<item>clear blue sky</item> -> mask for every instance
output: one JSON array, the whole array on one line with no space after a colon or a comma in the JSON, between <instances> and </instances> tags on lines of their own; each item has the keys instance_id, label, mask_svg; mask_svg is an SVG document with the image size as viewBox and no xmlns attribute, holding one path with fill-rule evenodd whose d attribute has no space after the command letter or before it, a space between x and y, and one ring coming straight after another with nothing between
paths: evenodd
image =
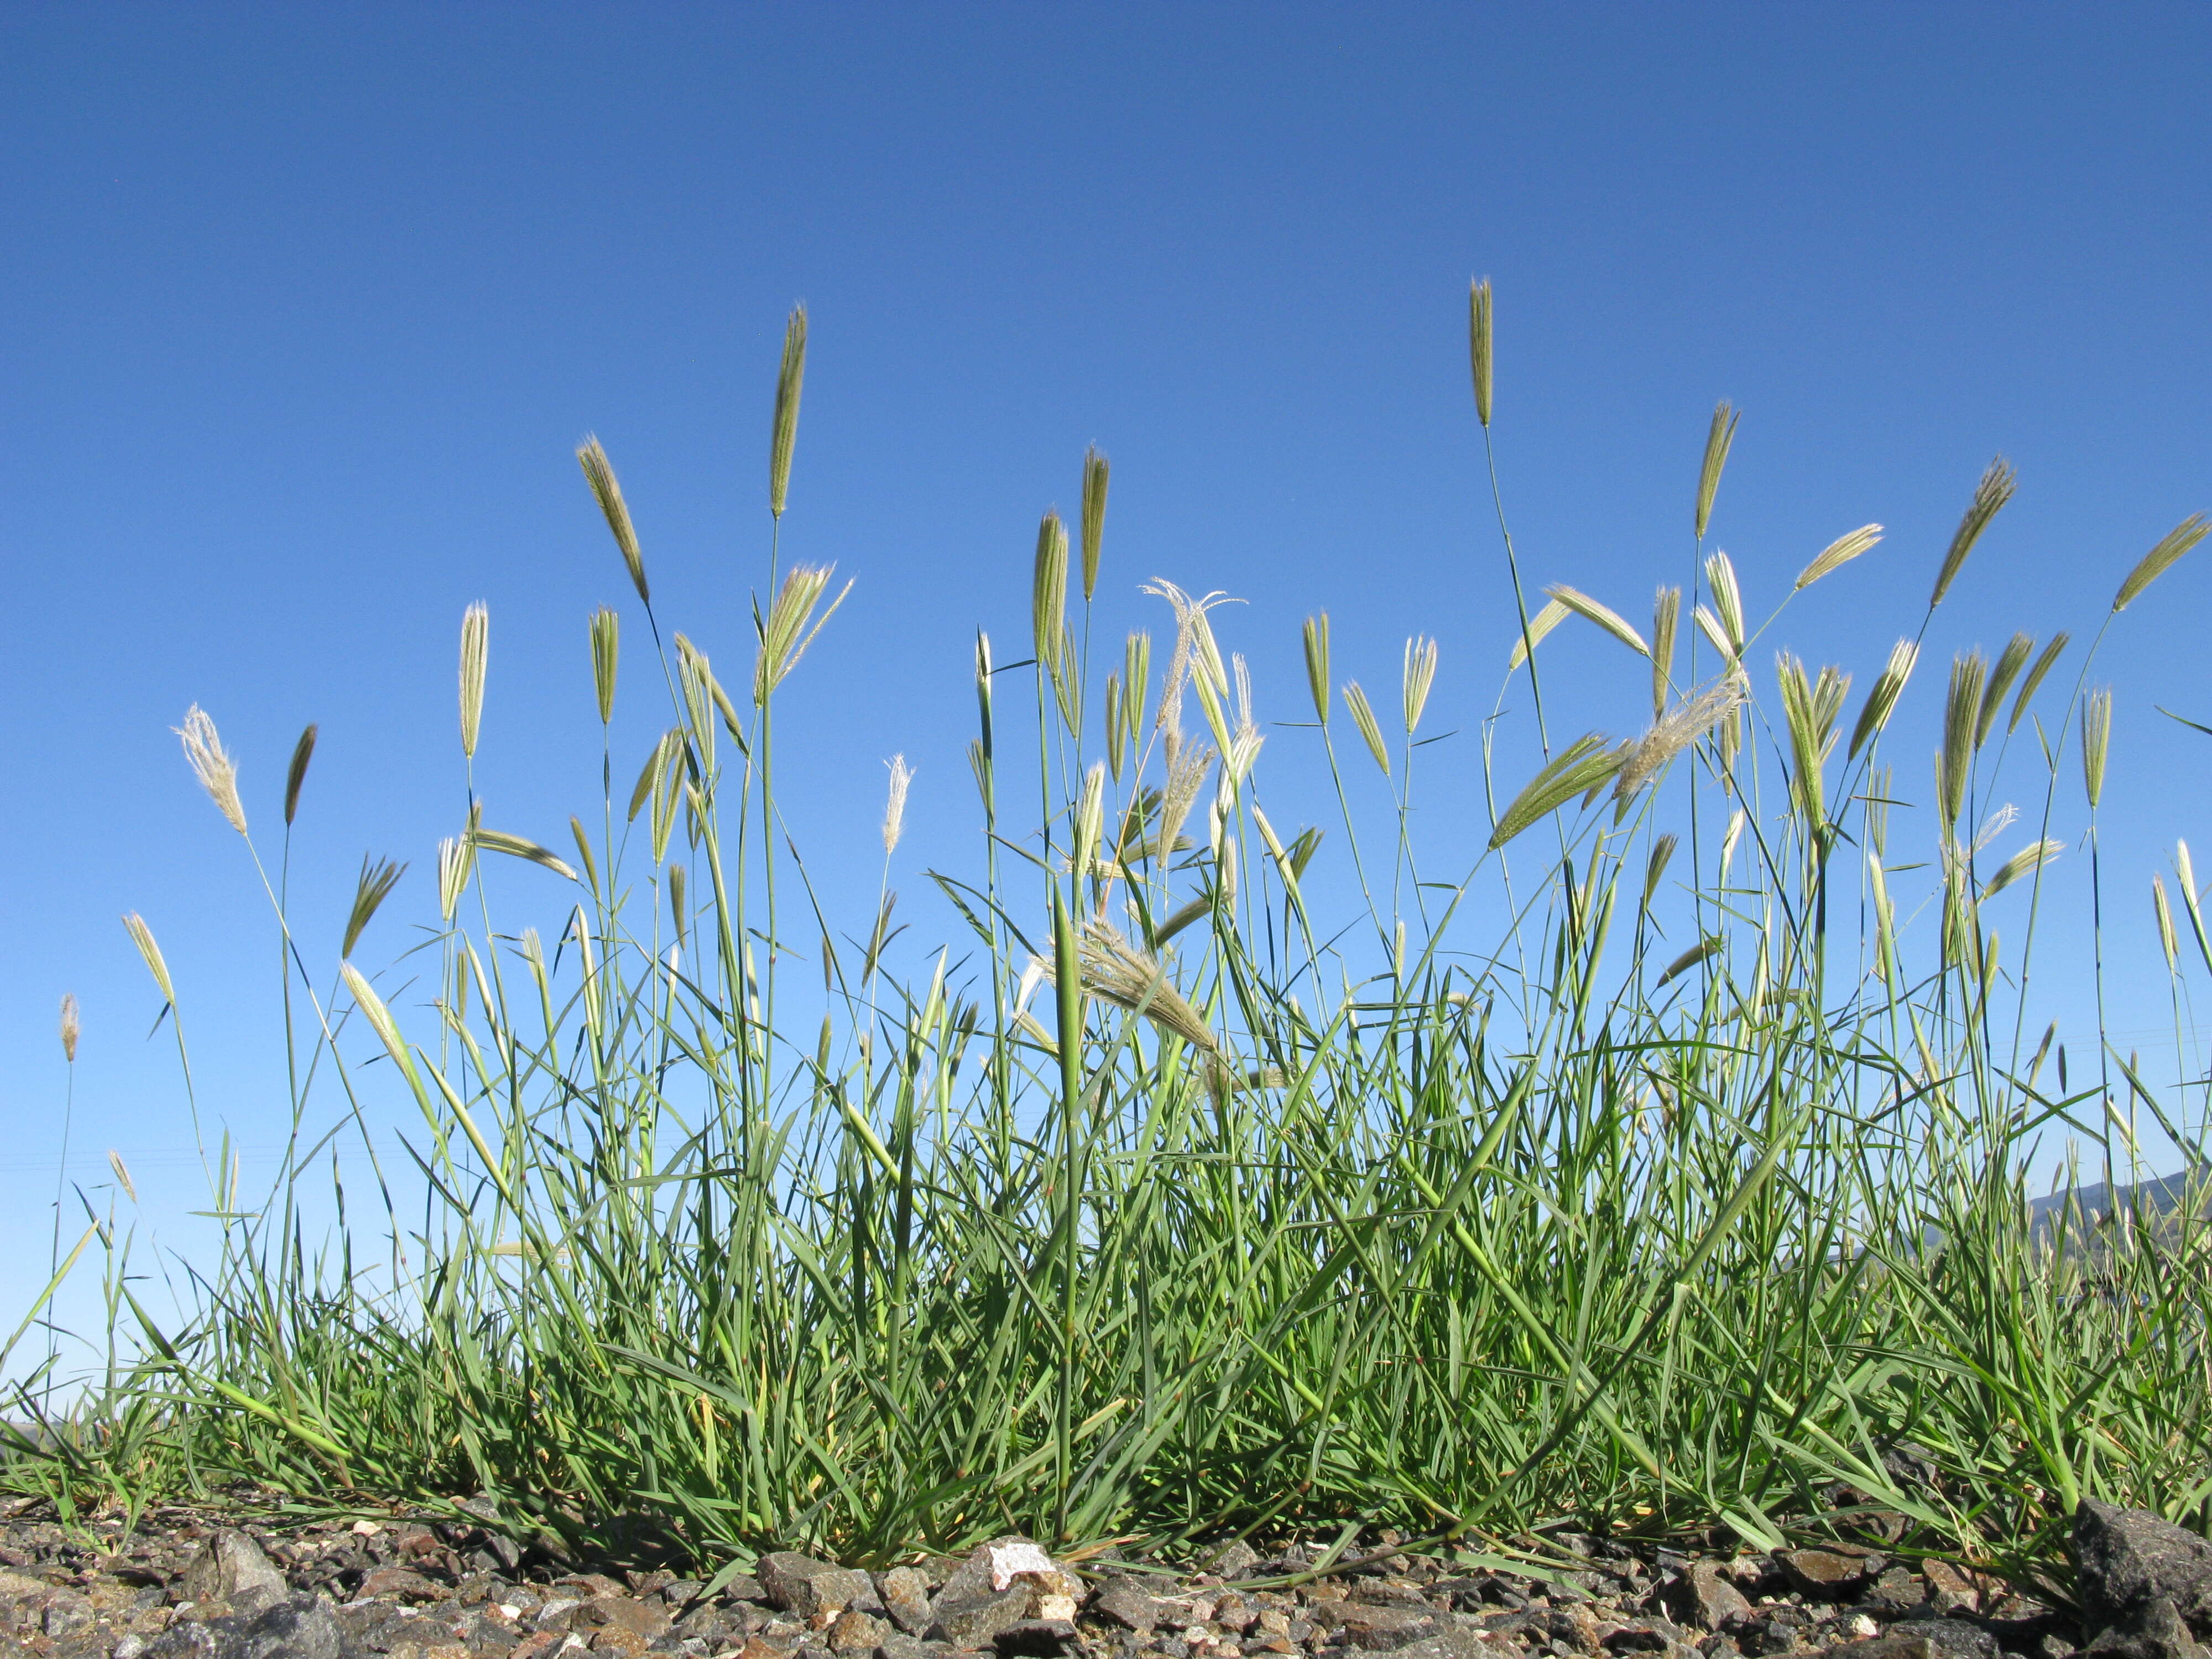
<instances>
[{"instance_id":1,"label":"clear blue sky","mask_svg":"<svg viewBox=\"0 0 2212 1659\"><path fill-rule=\"evenodd\" d=\"M187 776L169 728L198 701L241 758L249 813L273 827L293 736L319 720L295 886L330 956L364 850L414 862L362 956L386 960L434 910L433 844L459 823L453 653L462 607L488 600L494 623L483 776L494 823L552 842L598 784L583 619L628 592L570 455L595 430L620 467L666 617L742 664L744 593L761 567L769 396L785 311L803 297L814 330L786 550L859 578L854 598L796 682L783 726L815 865L872 898L884 757L903 750L921 770L898 882L931 934L920 868L969 858L968 649L978 623L1020 641L1036 514L1073 501L1087 442L1115 460L1102 628L1164 620L1133 588L1153 574L1247 598L1223 635L1253 657L1265 717L1299 716L1298 618L1332 609L1340 672L1391 685L1406 633L1440 635L1439 721L1486 713L1511 623L1474 448L1463 337L1469 276L1498 285L1500 459L1527 567L1638 611L1686 565L1691 492L1707 412L1723 396L1747 410L1715 526L1760 606L1831 536L1874 519L1890 539L1804 605L1788 637L1869 678L1917 608L1976 475L2001 450L2023 483L1942 615L1903 720L1926 721L1953 647L2097 623L2122 570L2178 519L2212 501L2212 194L2205 113L2212 14L2188 6L905 7L0 7L0 622L9 757L1 977L1 1305L43 1264L64 1080L52 1012L67 989L85 1005L72 1173L92 1182L118 1146L173 1216L197 1183L167 1044L143 1041L158 1003L116 917L143 910L182 983L210 1115L268 1145L275 946L240 846ZM2164 1018L2144 884L2177 834L2204 840L2208 742L2160 720L2154 703L2212 718L2203 640L2212 568L2199 554L2124 620L2106 860L2121 938L2124 1031ZM1632 730L1644 682L1603 640L1561 635L1547 657L1593 722Z\"/></svg>"}]
</instances>

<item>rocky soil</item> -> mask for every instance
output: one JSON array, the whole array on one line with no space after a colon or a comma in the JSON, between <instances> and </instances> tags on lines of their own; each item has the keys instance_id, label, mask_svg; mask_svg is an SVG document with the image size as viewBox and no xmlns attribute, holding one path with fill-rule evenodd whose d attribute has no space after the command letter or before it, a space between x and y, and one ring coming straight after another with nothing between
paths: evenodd
<instances>
[{"instance_id":1,"label":"rocky soil","mask_svg":"<svg viewBox=\"0 0 2212 1659\"><path fill-rule=\"evenodd\" d=\"M565 1572L530 1563L495 1527L394 1522L228 1527L196 1510L157 1510L128 1536L115 1521L66 1532L49 1513L20 1500L0 1505L0 1639L17 1652L70 1659L522 1659L573 1654L688 1654L701 1659L1240 1659L1243 1656L1419 1659L1745 1659L1834 1650L1841 1659L2212 1659L2212 1543L2141 1513L2086 1504L2075 1526L2083 1602L2079 1613L2019 1595L2000 1582L1928 1559L1841 1546L1704 1558L1574 1537L1552 1539L1577 1565L1547 1580L1398 1554L1293 1588L1264 1588L1311 1565L1296 1547L1267 1559L1237 1545L1204 1571L1173 1573L1139 1562L1054 1563L1028 1540L1000 1539L962 1559L935 1559L871 1574L790 1553L773 1554L714 1595L668 1572Z\"/></svg>"}]
</instances>

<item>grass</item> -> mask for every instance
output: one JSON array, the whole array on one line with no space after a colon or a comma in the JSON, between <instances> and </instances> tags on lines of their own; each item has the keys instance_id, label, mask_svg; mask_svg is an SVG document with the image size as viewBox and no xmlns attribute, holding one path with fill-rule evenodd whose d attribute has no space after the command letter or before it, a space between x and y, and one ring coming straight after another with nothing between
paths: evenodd
<instances>
[{"instance_id":1,"label":"grass","mask_svg":"<svg viewBox=\"0 0 2212 1659\"><path fill-rule=\"evenodd\" d=\"M835 944L807 867L779 845L774 709L836 604L827 572L769 561L749 673L726 681L683 634L664 633L611 462L594 440L579 455L638 600L589 629L602 725L621 696L665 703L666 732L628 790L607 738L603 791L559 854L469 819L441 848L434 940L384 976L331 964L292 932L281 860L264 881L284 945L294 1151L270 1194L241 1193L225 1147L208 1164L225 1241L174 1328L143 1308L121 1220L97 1212L69 1263L106 1258L106 1364L59 1407L42 1365L19 1388L8 1484L88 1509L250 1480L312 1507L489 1494L550 1547L738 1566L781 1545L872 1562L1018 1529L1066 1547L1387 1527L1447 1545L1527 1548L1542 1528L1676 1535L1717 1528L1753 1542L1864 1527L2021 1574L2057 1566L2066 1516L2086 1492L2212 1523L2212 1243L2202 1204L2031 1224L2026 1164L2039 1136L2078 1131L2125 1177L2141 1109L2193 1149L2186 1106L2108 1051L2072 1092L2022 1020L2054 824L2083 810L2076 728L2104 761L2094 659L2125 606L2204 532L2193 520L2150 551L2075 663L2032 641L1951 667L1936 798L1920 811L1899 798L1884 737L1936 609L2012 492L2001 463L1978 485L1924 611L1865 694L1782 653L1771 694L1733 567L1705 542L1736 421L1722 406L1698 476L1688 592L1662 592L1650 632L1569 586L1532 615L1497 494L1519 640L1500 709L1526 675L1541 756L1529 776L1483 769L1492 822L1462 847L1415 848L1411 804L1435 648L1411 641L1398 697L1336 683L1324 616L1305 630L1312 720L1266 733L1200 599L1168 586L1172 643L1090 638L1109 493L1104 458L1087 458L1073 600L1068 528L1042 524L1025 656L978 637L974 778L989 830L969 869L933 878L967 932L910 984L891 976L889 864L872 934ZM1651 678L1652 726L1625 744L1545 726L1541 639L1562 624L1602 627ZM1341 812L1330 837L1262 805L1261 744L1318 745ZM545 933L493 916L477 871L492 856L532 860L567 890ZM793 468L805 329L795 317L779 378L769 489L779 536ZM203 783L263 867L220 736L196 709L185 744ZM2212 964L2185 848L2179 923L2156 889L2178 1014L2185 941ZM471 781L489 623L472 611L463 629L462 728ZM366 1124L395 1097L416 1109L410 1172L382 1169ZM2000 858L1975 825L2003 789L2039 815L2024 851ZM184 1014L150 930L133 921L190 1083ZM1487 285L1471 307L1480 430L1492 421ZM341 1136L362 1141L367 1194L318 1172ZM1392 809L1361 823L1345 770L1376 764ZM364 866L347 950L392 884L391 866ZM2004 887L2026 888L2017 940L2001 942L1983 907ZM1801 591L1874 545L1870 526L1816 557ZM1923 921L1899 920L1905 882L1929 884ZM313 733L288 783L284 858Z\"/></svg>"}]
</instances>

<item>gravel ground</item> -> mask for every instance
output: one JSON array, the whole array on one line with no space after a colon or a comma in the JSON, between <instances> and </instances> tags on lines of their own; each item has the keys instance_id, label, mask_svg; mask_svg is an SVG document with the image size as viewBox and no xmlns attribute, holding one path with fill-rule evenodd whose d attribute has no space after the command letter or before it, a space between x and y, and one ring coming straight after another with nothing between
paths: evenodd
<instances>
[{"instance_id":1,"label":"gravel ground","mask_svg":"<svg viewBox=\"0 0 2212 1659\"><path fill-rule=\"evenodd\" d=\"M1698 1557L1554 1534L1548 1541L1583 1564L1552 1582L1401 1554L1294 1589L1236 1588L1233 1581L1283 1577L1310 1564L1295 1546L1266 1560L1237 1545L1209 1571L1179 1574L1105 1559L1061 1566L1019 1539L872 1575L790 1554L773 1555L714 1596L668 1572L566 1572L526 1561L494 1527L378 1522L230 1526L200 1510L158 1509L127 1536L118 1521L66 1531L43 1504L0 1502L0 1634L20 1652L78 1659L542 1659L556 1654L684 1653L702 1659L942 1659L960 1652L1079 1659L1235 1659L1246 1654L1352 1659L1392 1652L1402 1659L1587 1659L1648 1653L1663 1659L1735 1659L1850 1647L1856 1659L2069 1659L2081 1635L2070 1616L1938 1561L1844 1547Z\"/></svg>"}]
</instances>

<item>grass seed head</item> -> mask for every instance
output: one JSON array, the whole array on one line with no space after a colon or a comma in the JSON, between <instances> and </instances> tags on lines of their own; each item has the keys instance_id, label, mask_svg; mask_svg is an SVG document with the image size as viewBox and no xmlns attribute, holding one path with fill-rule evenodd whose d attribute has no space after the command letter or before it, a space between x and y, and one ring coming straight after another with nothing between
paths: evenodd
<instances>
[{"instance_id":1,"label":"grass seed head","mask_svg":"<svg viewBox=\"0 0 2212 1659\"><path fill-rule=\"evenodd\" d=\"M2170 974L2177 970L2178 964L2177 939L2170 907L2161 873L2154 872L2152 878L2154 911L2162 950Z\"/></svg>"},{"instance_id":2,"label":"grass seed head","mask_svg":"<svg viewBox=\"0 0 2212 1659\"><path fill-rule=\"evenodd\" d=\"M180 738L188 763L204 789L234 830L242 836L247 834L247 823L237 787L235 760L222 748L214 720L196 703L189 708L183 726L173 729Z\"/></svg>"},{"instance_id":3,"label":"grass seed head","mask_svg":"<svg viewBox=\"0 0 2212 1659\"><path fill-rule=\"evenodd\" d=\"M1094 445L1087 452L1084 467L1080 534L1083 595L1087 604L1094 595L1098 574L1110 471L1109 460Z\"/></svg>"},{"instance_id":4,"label":"grass seed head","mask_svg":"<svg viewBox=\"0 0 2212 1659\"><path fill-rule=\"evenodd\" d=\"M477 745L488 661L488 609L479 602L465 610L460 640L459 680L459 723L465 757L472 759Z\"/></svg>"},{"instance_id":5,"label":"grass seed head","mask_svg":"<svg viewBox=\"0 0 2212 1659\"><path fill-rule=\"evenodd\" d=\"M1386 776L1390 775L1391 767L1387 748L1368 697L1358 681L1346 683L1342 690L1342 696L1358 729L1374 758Z\"/></svg>"},{"instance_id":6,"label":"grass seed head","mask_svg":"<svg viewBox=\"0 0 2212 1659\"><path fill-rule=\"evenodd\" d=\"M1680 587L1662 586L1658 590L1655 601L1653 630L1650 648L1652 668L1653 712L1655 721L1664 715L1671 692L1671 678L1680 614L1681 593Z\"/></svg>"},{"instance_id":7,"label":"grass seed head","mask_svg":"<svg viewBox=\"0 0 2212 1659\"><path fill-rule=\"evenodd\" d=\"M1804 589L1869 550L1881 539L1883 527L1878 524L1868 524L1838 538L1814 559L1798 576L1792 592Z\"/></svg>"},{"instance_id":8,"label":"grass seed head","mask_svg":"<svg viewBox=\"0 0 2212 1659\"><path fill-rule=\"evenodd\" d=\"M882 836L886 857L893 853L902 836L908 790L914 774L901 752L886 763L889 775L886 808L882 828Z\"/></svg>"},{"instance_id":9,"label":"grass seed head","mask_svg":"<svg viewBox=\"0 0 2212 1659\"><path fill-rule=\"evenodd\" d=\"M318 738L318 725L312 723L305 727L296 743L288 769L283 811L284 822L289 828L295 820L301 790Z\"/></svg>"},{"instance_id":10,"label":"grass seed head","mask_svg":"<svg viewBox=\"0 0 2212 1659\"><path fill-rule=\"evenodd\" d=\"M2053 636L2027 674L2015 697L2013 710L2008 723L2008 733L2017 729L2037 690L2070 641L2070 635L2063 630Z\"/></svg>"},{"instance_id":11,"label":"grass seed head","mask_svg":"<svg viewBox=\"0 0 2212 1659\"><path fill-rule=\"evenodd\" d=\"M362 932L408 866L386 859L373 861L365 854L353 903L343 939L341 959L349 959Z\"/></svg>"},{"instance_id":12,"label":"grass seed head","mask_svg":"<svg viewBox=\"0 0 2212 1659\"><path fill-rule=\"evenodd\" d=\"M1717 642L1726 656L1740 659L1746 647L1747 639L1740 586L1732 563L1724 550L1717 550L1705 561L1705 571L1713 598L1714 611L1721 627L1722 637Z\"/></svg>"},{"instance_id":13,"label":"grass seed head","mask_svg":"<svg viewBox=\"0 0 2212 1659\"><path fill-rule=\"evenodd\" d=\"M1947 694L1943 745L1938 755L1937 769L1940 802L1945 830L1954 830L1963 809L1986 675L1986 663L1978 650L1957 653L1954 661Z\"/></svg>"},{"instance_id":14,"label":"grass seed head","mask_svg":"<svg viewBox=\"0 0 2212 1659\"><path fill-rule=\"evenodd\" d=\"M1977 722L1976 745L1978 749L1987 742L2001 710L2003 699L2027 663L2036 641L2026 634L2014 633L1992 666L1984 695L1982 708Z\"/></svg>"},{"instance_id":15,"label":"grass seed head","mask_svg":"<svg viewBox=\"0 0 2212 1659\"><path fill-rule=\"evenodd\" d=\"M796 565L787 574L763 624L761 647L757 663L754 691L756 703L764 707L850 591L850 582L816 619L813 616L835 568Z\"/></svg>"},{"instance_id":16,"label":"grass seed head","mask_svg":"<svg viewBox=\"0 0 2212 1659\"><path fill-rule=\"evenodd\" d=\"M807 313L804 303L795 306L788 319L776 383L773 417L769 480L769 501L772 516L779 520L785 510L805 370L807 334Z\"/></svg>"},{"instance_id":17,"label":"grass seed head","mask_svg":"<svg viewBox=\"0 0 2212 1659\"><path fill-rule=\"evenodd\" d=\"M2112 609L2116 613L2122 611L2185 555L2203 541L2212 526L2203 514L2195 514L2179 524L2149 550L2130 574L2116 594Z\"/></svg>"},{"instance_id":18,"label":"grass seed head","mask_svg":"<svg viewBox=\"0 0 2212 1659\"><path fill-rule=\"evenodd\" d=\"M1411 738L1419 725L1432 686L1438 659L1438 646L1435 640L1418 635L1406 642L1402 675L1403 712L1406 732Z\"/></svg>"},{"instance_id":19,"label":"grass seed head","mask_svg":"<svg viewBox=\"0 0 2212 1659\"><path fill-rule=\"evenodd\" d=\"M1473 391L1480 423L1486 429L1492 422L1493 366L1493 302L1492 285L1487 277L1471 282L1469 334Z\"/></svg>"},{"instance_id":20,"label":"grass seed head","mask_svg":"<svg viewBox=\"0 0 2212 1659\"><path fill-rule=\"evenodd\" d=\"M613 536L641 601L651 606L649 586L637 538L617 477L605 451L595 435L588 435L576 452L579 463Z\"/></svg>"},{"instance_id":21,"label":"grass seed head","mask_svg":"<svg viewBox=\"0 0 2212 1659\"><path fill-rule=\"evenodd\" d=\"M134 1204L137 1201L135 1186L129 1170L118 1152L110 1148L107 1157L112 1172L122 1188Z\"/></svg>"},{"instance_id":22,"label":"grass seed head","mask_svg":"<svg viewBox=\"0 0 2212 1659\"><path fill-rule=\"evenodd\" d=\"M617 684L619 648L619 619L617 612L603 606L593 612L589 626L593 677L598 710L604 727L611 722Z\"/></svg>"},{"instance_id":23,"label":"grass seed head","mask_svg":"<svg viewBox=\"0 0 2212 1659\"><path fill-rule=\"evenodd\" d=\"M1060 674L1061 645L1066 635L1066 589L1069 547L1066 527L1056 510L1048 511L1040 521L1033 569L1032 617L1035 654L1050 675Z\"/></svg>"},{"instance_id":24,"label":"grass seed head","mask_svg":"<svg viewBox=\"0 0 2212 1659\"><path fill-rule=\"evenodd\" d=\"M1309 678L1310 693L1318 721L1325 729L1328 721L1331 702L1329 695L1330 623L1328 612L1324 611L1307 618L1304 626L1304 655Z\"/></svg>"},{"instance_id":25,"label":"grass seed head","mask_svg":"<svg viewBox=\"0 0 2212 1659\"><path fill-rule=\"evenodd\" d=\"M162 995L166 1004L173 1005L175 1000L173 982L163 956L149 927L137 913L128 913L121 919Z\"/></svg>"},{"instance_id":26,"label":"grass seed head","mask_svg":"<svg viewBox=\"0 0 2212 1659\"><path fill-rule=\"evenodd\" d=\"M1638 791L1705 733L1735 713L1745 699L1741 678L1730 674L1658 720L1628 751L1613 776L1615 803L1623 811Z\"/></svg>"},{"instance_id":27,"label":"grass seed head","mask_svg":"<svg viewBox=\"0 0 2212 1659\"><path fill-rule=\"evenodd\" d=\"M1931 610L1940 605L1977 541L1998 511L2011 500L2017 489L2017 475L2001 455L1992 460L1978 483L1973 498L1960 521L1940 570L1929 602Z\"/></svg>"},{"instance_id":28,"label":"grass seed head","mask_svg":"<svg viewBox=\"0 0 2212 1659\"><path fill-rule=\"evenodd\" d=\"M1695 514L1695 535L1701 541L1706 533L1710 515L1740 418L1740 412L1724 399L1715 406L1701 467Z\"/></svg>"},{"instance_id":29,"label":"grass seed head","mask_svg":"<svg viewBox=\"0 0 2212 1659\"><path fill-rule=\"evenodd\" d=\"M72 993L64 994L60 1003L58 1033L66 1063L73 1064L76 1058L81 1029L78 1001Z\"/></svg>"},{"instance_id":30,"label":"grass seed head","mask_svg":"<svg viewBox=\"0 0 2212 1659\"><path fill-rule=\"evenodd\" d=\"M1855 760L1862 749L1883 732L1917 663L1917 643L1900 639L1893 647L1884 669L1869 691L1854 727L1846 758Z\"/></svg>"},{"instance_id":31,"label":"grass seed head","mask_svg":"<svg viewBox=\"0 0 2212 1659\"><path fill-rule=\"evenodd\" d=\"M1650 658L1652 654L1650 647L1624 617L1596 599L1564 583L1549 586L1545 591L1551 599L1610 634L1639 654Z\"/></svg>"},{"instance_id":32,"label":"grass seed head","mask_svg":"<svg viewBox=\"0 0 2212 1659\"><path fill-rule=\"evenodd\" d=\"M1534 617L1528 618L1523 630L1516 635L1509 654L1507 670L1509 676L1525 661L1533 647L1571 613L1567 606L1556 599L1551 599Z\"/></svg>"},{"instance_id":33,"label":"grass seed head","mask_svg":"<svg viewBox=\"0 0 2212 1659\"><path fill-rule=\"evenodd\" d=\"M2081 720L2082 759L2087 799L2093 812L2099 807L2105 782L2109 747L2112 703L2112 688L2106 686L2091 690L2084 702Z\"/></svg>"}]
</instances>

